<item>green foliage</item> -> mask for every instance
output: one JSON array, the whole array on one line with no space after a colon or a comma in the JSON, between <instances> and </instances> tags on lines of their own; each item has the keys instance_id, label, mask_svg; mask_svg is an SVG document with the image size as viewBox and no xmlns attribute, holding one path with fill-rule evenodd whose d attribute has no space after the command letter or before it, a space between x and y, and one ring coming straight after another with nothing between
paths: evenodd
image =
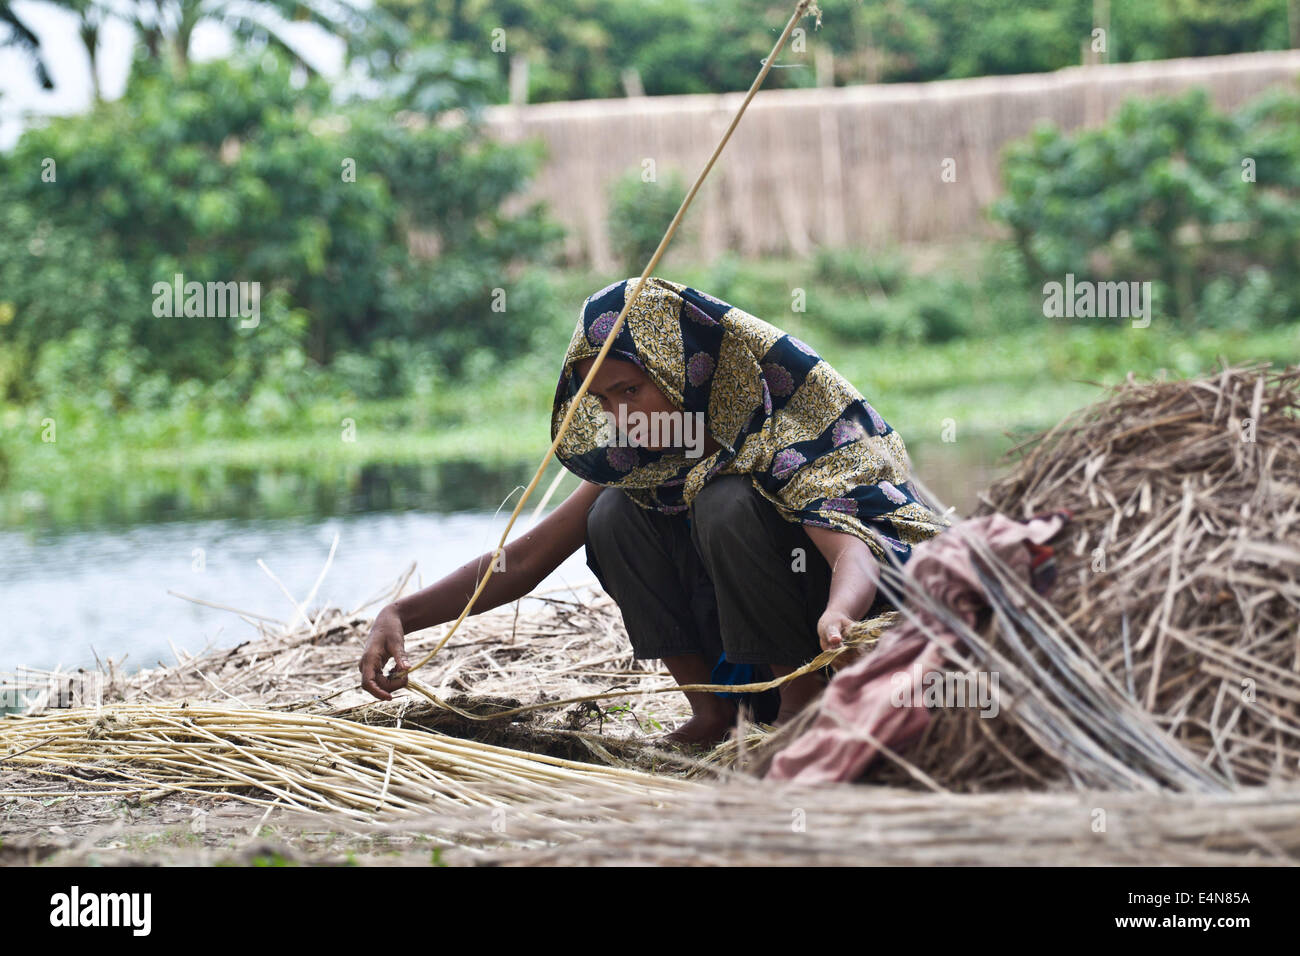
<instances>
[{"instance_id":1,"label":"green foliage","mask_svg":"<svg viewBox=\"0 0 1300 956\"><path fill-rule=\"evenodd\" d=\"M643 181L640 172L633 171L614 181L610 189L608 228L611 245L627 275L639 275L653 254L685 197L686 187L680 175L674 170L665 181ZM681 242L687 235L686 227L679 226L674 242Z\"/></svg>"},{"instance_id":2,"label":"green foliage","mask_svg":"<svg viewBox=\"0 0 1300 956\"><path fill-rule=\"evenodd\" d=\"M423 46L412 49L404 49L397 55L395 69L384 67L377 70L384 84L384 97L409 109L430 115L452 109L465 109L474 120L480 119L483 107L501 97L501 83L490 60L458 55L448 46Z\"/></svg>"},{"instance_id":3,"label":"green foliage","mask_svg":"<svg viewBox=\"0 0 1300 956\"><path fill-rule=\"evenodd\" d=\"M921 276L912 274L907 260L896 251L821 248L813 256L812 273L816 285L808 306L811 315L846 343L900 343L945 342L971 333L978 318L972 302L977 293L974 285L958 275Z\"/></svg>"},{"instance_id":4,"label":"green foliage","mask_svg":"<svg viewBox=\"0 0 1300 956\"><path fill-rule=\"evenodd\" d=\"M902 256L892 251L879 252L854 248L823 247L816 249L813 258L813 273L816 279L837 288L856 288L883 296L890 296L897 292L908 274L908 265Z\"/></svg>"},{"instance_id":5,"label":"green foliage","mask_svg":"<svg viewBox=\"0 0 1300 956\"><path fill-rule=\"evenodd\" d=\"M1093 0L892 0L869 4L858 0L820 0L824 25L816 40L829 44L836 56L836 80L841 83L912 81L1051 71L1081 63L1083 44L1092 47L1097 8ZM1097 52L1101 62L1120 62L1289 48L1287 0L1110 0L1105 50ZM729 0L752 15L774 8L767 0Z\"/></svg>"},{"instance_id":6,"label":"green foliage","mask_svg":"<svg viewBox=\"0 0 1300 956\"><path fill-rule=\"evenodd\" d=\"M881 296L856 300L834 299L819 309L817 318L844 341L876 344L933 343L950 341L971 332L971 287L964 281L951 277L939 279L913 279L904 286L899 295L891 297Z\"/></svg>"},{"instance_id":7,"label":"green foliage","mask_svg":"<svg viewBox=\"0 0 1300 956\"><path fill-rule=\"evenodd\" d=\"M856 19L881 65L881 79L912 81L985 75L1048 71L1079 62L1079 41L1089 35L1092 0L914 0L881 5L851 4L849 0L830 0L826 7L828 16L838 13ZM855 5L861 10L846 10Z\"/></svg>"},{"instance_id":8,"label":"green foliage","mask_svg":"<svg viewBox=\"0 0 1300 956\"><path fill-rule=\"evenodd\" d=\"M478 102L505 102L512 59L528 61L528 99L536 102L625 96L624 73L633 70L650 96L744 90L790 14L793 5L766 0L571 0L381 0L373 6L355 6L346 0L257 0L235 5L172 0L129 0L111 5L102 0L50 0L74 15L91 61L96 57L101 24L110 17L127 23L150 60L187 62L195 30L201 25L223 24L240 40L283 52L308 71L284 22L309 20L343 41L348 58L362 61L394 100L426 112L441 110L449 97L462 100L471 87ZM1095 0L820 0L821 28L808 16L764 84L769 88L814 86L813 48L819 44L833 51L836 84L911 81L1058 70L1081 62L1081 45L1093 46ZM1119 62L1285 49L1292 45L1287 0L1110 0L1103 62ZM38 39L4 1L0 3L0 39L20 46L41 82L49 84Z\"/></svg>"},{"instance_id":9,"label":"green foliage","mask_svg":"<svg viewBox=\"0 0 1300 956\"><path fill-rule=\"evenodd\" d=\"M1276 50L1289 48L1288 0L1148 0L1112 0L1111 9L1112 36L1124 60L1144 60L1228 54L1254 50Z\"/></svg>"},{"instance_id":10,"label":"green foliage","mask_svg":"<svg viewBox=\"0 0 1300 956\"><path fill-rule=\"evenodd\" d=\"M544 304L547 287L523 267L545 260L560 231L537 205L510 217L499 211L536 167L538 152L489 142L472 123L439 125L414 116L396 122L387 103L334 106L323 83L294 84L287 65L269 56L255 65L201 64L180 76L143 64L123 99L28 132L0 163L0 317L9 345L0 364L0 397L23 401L73 388L105 407L166 400L166 381L199 380L234 402L250 396L257 382L285 372L277 387L309 387L310 370L340 355L368 354L386 374L376 385L395 395L423 373L413 366L394 374L399 355L433 368L457 369L477 350L499 355L527 346L530 325L515 318ZM235 317L157 316L158 293L179 273L188 282L257 282L261 288L260 319L255 328ZM356 382L358 367L351 358L347 377Z\"/></svg>"},{"instance_id":11,"label":"green foliage","mask_svg":"<svg viewBox=\"0 0 1300 956\"><path fill-rule=\"evenodd\" d=\"M544 0L379 0L377 7L405 29L376 39L375 46L396 58L409 38L431 39L493 64L499 80L499 95L504 98L510 62L516 55L529 61L529 100L534 102L624 96L623 72L635 69L648 95L711 92L746 88L789 13L770 4L756 16L737 0L708 5L694 0L570 0L562 5ZM800 78L787 75L809 71L774 70L768 86L799 84Z\"/></svg>"},{"instance_id":12,"label":"green foliage","mask_svg":"<svg viewBox=\"0 0 1300 956\"><path fill-rule=\"evenodd\" d=\"M494 62L499 101L504 100L510 58L520 55L530 63L528 99L534 102L624 96L623 71L635 70L649 95L745 90L794 6L765 0L575 0L561 5L545 0L379 0L378 8L404 29L375 39L375 46L393 57L409 46L409 37L432 38ZM821 27L809 16L802 21L802 47L791 41L765 82L767 88L814 86L813 49L819 43L834 52L835 83L897 82L1050 71L1081 63L1082 45L1093 46L1095 0L819 0ZM1110 0L1103 62L1120 62L1289 48L1288 0Z\"/></svg>"},{"instance_id":13,"label":"green foliage","mask_svg":"<svg viewBox=\"0 0 1300 956\"><path fill-rule=\"evenodd\" d=\"M1164 305L1184 322L1231 323L1275 322L1300 315L1300 279L1294 267L1300 255L1300 97L1286 92L1270 93L1230 117L1214 111L1203 91L1195 90L1178 97L1126 102L1110 123L1068 136L1046 127L1008 149L1002 173L1008 194L993 207L993 215L1010 227L1030 282L1061 281L1067 273L1089 280L1152 281Z\"/></svg>"}]
</instances>

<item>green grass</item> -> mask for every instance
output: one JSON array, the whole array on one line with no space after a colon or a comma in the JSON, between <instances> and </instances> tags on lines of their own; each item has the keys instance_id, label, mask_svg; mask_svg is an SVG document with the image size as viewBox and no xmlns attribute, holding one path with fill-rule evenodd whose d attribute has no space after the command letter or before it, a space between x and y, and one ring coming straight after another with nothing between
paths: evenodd
<instances>
[{"instance_id":1,"label":"green grass","mask_svg":"<svg viewBox=\"0 0 1300 956\"><path fill-rule=\"evenodd\" d=\"M575 272L557 277L559 300L574 307L539 324L539 349L469 380L445 383L428 394L384 401L333 399L269 409L214 409L193 405L109 415L78 403L0 411L0 522L10 526L131 521L160 514L268 514L327 509L381 472L385 480L415 488L407 504L473 506L479 499L456 497L457 485L481 486L484 502L530 471L548 447L550 402L561 356L582 298L611 278ZM854 294L812 274L808 263L777 262L676 269L661 273L711 290L710 275L728 287L731 301L806 340L854 384L915 449L937 442L948 419L960 438L1006 445L1005 434L1041 430L1100 395L1098 386L1119 383L1126 375L1183 377L1210 372L1218 360L1293 363L1300 354L1300 323L1257 331L1183 330L1157 318L1148 329L1099 325L1095 319L1057 325L1034 314L1021 294L998 303L977 297L965 336L950 341L870 343L823 319L815 304L850 315ZM808 312L790 312L789 288L800 281L810 288ZM54 418L57 441L42 442L43 419ZM470 473L438 469L474 461L482 470ZM355 424L355 441L345 441L344 419ZM483 476L495 470L506 474L496 486Z\"/></svg>"}]
</instances>

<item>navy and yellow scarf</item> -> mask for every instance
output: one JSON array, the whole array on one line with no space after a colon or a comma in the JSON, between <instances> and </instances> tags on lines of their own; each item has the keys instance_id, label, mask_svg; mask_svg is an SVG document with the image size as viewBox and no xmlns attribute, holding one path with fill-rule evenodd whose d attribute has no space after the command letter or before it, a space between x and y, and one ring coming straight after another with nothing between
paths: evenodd
<instances>
[{"instance_id":1,"label":"navy and yellow scarf","mask_svg":"<svg viewBox=\"0 0 1300 956\"><path fill-rule=\"evenodd\" d=\"M909 464L902 440L861 395L808 345L740 309L700 291L664 279L650 277L630 310L609 354L638 365L679 410L703 413L706 427L721 449L713 455L690 460L683 450L612 446L599 400L586 395L556 453L565 467L588 482L621 488L641 506L669 514L684 512L706 483L717 475L744 474L786 520L851 533L868 544L879 559L907 560L912 545L941 533L949 524L920 501L909 477ZM568 349L553 405L552 439L581 383L573 366L597 354L638 279L630 277L588 297Z\"/></svg>"}]
</instances>

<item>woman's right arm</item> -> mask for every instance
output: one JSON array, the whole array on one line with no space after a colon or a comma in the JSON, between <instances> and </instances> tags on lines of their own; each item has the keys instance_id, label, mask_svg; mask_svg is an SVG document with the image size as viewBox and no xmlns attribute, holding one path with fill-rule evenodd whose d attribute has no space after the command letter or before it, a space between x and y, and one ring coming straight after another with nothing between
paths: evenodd
<instances>
[{"instance_id":1,"label":"woman's right arm","mask_svg":"<svg viewBox=\"0 0 1300 956\"><path fill-rule=\"evenodd\" d=\"M375 618L359 665L364 689L381 700L391 700L391 692L406 685L406 676L390 679L383 675L384 664L392 658L401 672L408 668L404 637L408 633L457 619L492 559L492 552L488 552L420 591L387 605ZM494 571L472 612L479 613L524 597L585 542L586 514L603 487L584 481L563 503L525 535L505 545L502 569Z\"/></svg>"}]
</instances>

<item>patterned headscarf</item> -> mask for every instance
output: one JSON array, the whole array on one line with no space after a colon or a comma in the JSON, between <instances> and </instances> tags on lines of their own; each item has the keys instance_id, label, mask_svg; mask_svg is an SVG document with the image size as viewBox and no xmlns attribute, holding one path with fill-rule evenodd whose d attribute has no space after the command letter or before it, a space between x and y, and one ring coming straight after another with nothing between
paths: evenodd
<instances>
[{"instance_id":1,"label":"patterned headscarf","mask_svg":"<svg viewBox=\"0 0 1300 956\"><path fill-rule=\"evenodd\" d=\"M766 322L705 293L664 279L649 277L627 316L609 355L636 364L679 410L703 413L706 430L722 448L712 455L690 459L680 447L663 450L612 445L599 399L587 394L556 452L564 466L588 482L621 488L642 507L668 514L683 513L708 481L718 475L744 474L786 520L848 532L867 542L879 559L907 560L913 544L938 535L949 524L920 501L910 479L903 440L847 381L807 345ZM569 346L555 396L551 431L553 439L580 385L574 365L597 354L638 279L630 277L588 297Z\"/></svg>"}]
</instances>

